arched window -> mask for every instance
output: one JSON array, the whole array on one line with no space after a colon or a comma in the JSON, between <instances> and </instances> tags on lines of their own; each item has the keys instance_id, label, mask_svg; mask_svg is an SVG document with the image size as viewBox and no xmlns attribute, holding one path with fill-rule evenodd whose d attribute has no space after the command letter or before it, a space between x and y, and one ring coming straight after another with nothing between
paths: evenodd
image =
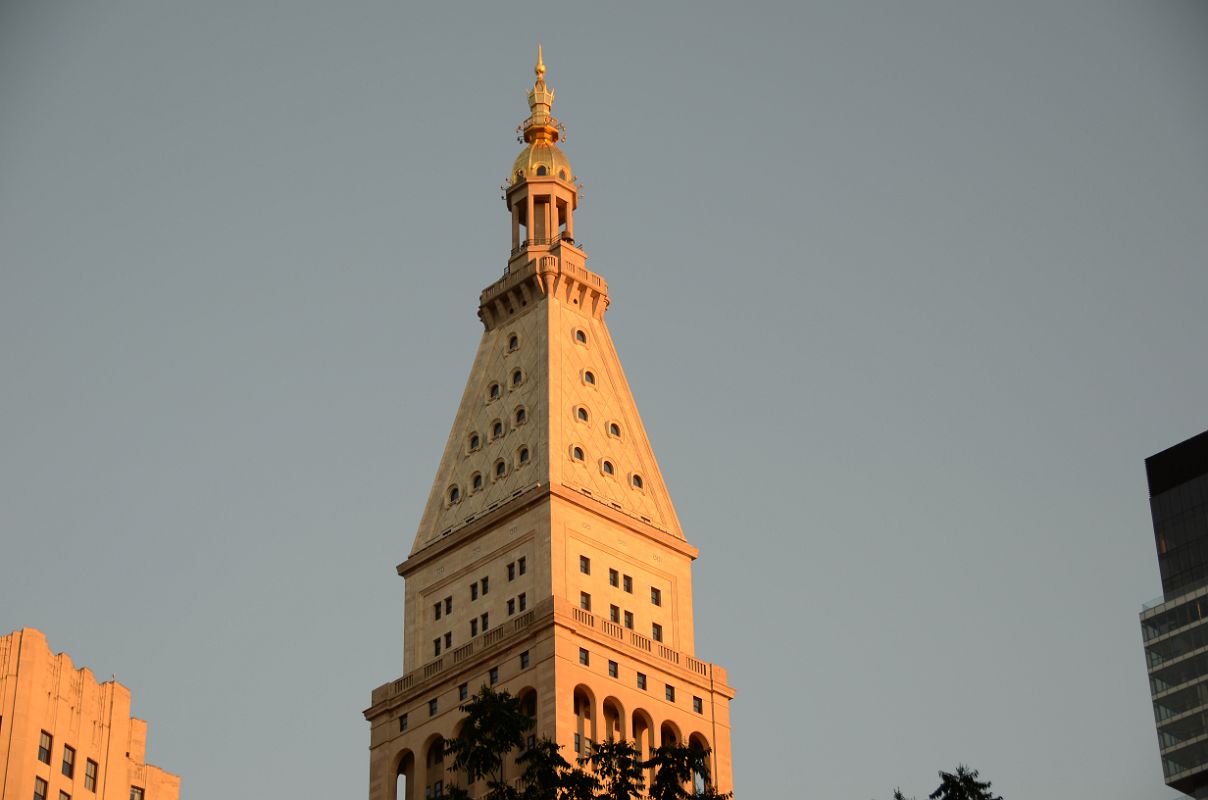
<instances>
[{"instance_id":1,"label":"arched window","mask_svg":"<svg viewBox=\"0 0 1208 800\"><path fill-rule=\"evenodd\" d=\"M621 430L620 425L614 422L610 422L608 428L609 435L619 438L621 435Z\"/></svg>"},{"instance_id":2,"label":"arched window","mask_svg":"<svg viewBox=\"0 0 1208 800\"><path fill-rule=\"evenodd\" d=\"M493 425L492 430L492 434L493 438L498 438L502 436L504 432L504 428L502 422L496 421Z\"/></svg>"},{"instance_id":3,"label":"arched window","mask_svg":"<svg viewBox=\"0 0 1208 800\"><path fill-rule=\"evenodd\" d=\"M565 170L560 170L559 173L559 178L563 180L566 180L566 174Z\"/></svg>"},{"instance_id":4,"label":"arched window","mask_svg":"<svg viewBox=\"0 0 1208 800\"><path fill-rule=\"evenodd\" d=\"M497 478L503 477L506 473L506 463L502 460L498 460L495 465L495 474Z\"/></svg>"},{"instance_id":5,"label":"arched window","mask_svg":"<svg viewBox=\"0 0 1208 800\"><path fill-rule=\"evenodd\" d=\"M610 476L614 474L614 467L611 461L605 459L602 463L602 469L603 473Z\"/></svg>"},{"instance_id":6,"label":"arched window","mask_svg":"<svg viewBox=\"0 0 1208 800\"><path fill-rule=\"evenodd\" d=\"M597 384L596 383L596 379L594 373L589 370L584 372L584 375L583 375L585 383L593 385Z\"/></svg>"},{"instance_id":7,"label":"arched window","mask_svg":"<svg viewBox=\"0 0 1208 800\"><path fill-rule=\"evenodd\" d=\"M480 435L476 432L471 434L469 441L469 449L472 451L479 449L481 445Z\"/></svg>"},{"instance_id":8,"label":"arched window","mask_svg":"<svg viewBox=\"0 0 1208 800\"><path fill-rule=\"evenodd\" d=\"M548 171L546 166L542 165L537 167L537 176L543 176L547 175Z\"/></svg>"},{"instance_id":9,"label":"arched window","mask_svg":"<svg viewBox=\"0 0 1208 800\"><path fill-rule=\"evenodd\" d=\"M526 408L521 407L516 409L514 418L517 425L524 424L527 418Z\"/></svg>"},{"instance_id":10,"label":"arched window","mask_svg":"<svg viewBox=\"0 0 1208 800\"><path fill-rule=\"evenodd\" d=\"M636 488L640 489L643 488L643 481L642 477L638 474L634 474L632 477L632 485Z\"/></svg>"},{"instance_id":11,"label":"arched window","mask_svg":"<svg viewBox=\"0 0 1208 800\"><path fill-rule=\"evenodd\" d=\"M577 408L576 413L578 420L585 422L589 421L589 413L585 407L581 406Z\"/></svg>"},{"instance_id":12,"label":"arched window","mask_svg":"<svg viewBox=\"0 0 1208 800\"><path fill-rule=\"evenodd\" d=\"M520 463L524 464L528 462L530 457L530 452L528 448L524 447L519 450L518 457Z\"/></svg>"},{"instance_id":13,"label":"arched window","mask_svg":"<svg viewBox=\"0 0 1208 800\"><path fill-rule=\"evenodd\" d=\"M512 374L512 382L513 386L517 386L521 384L523 380L523 372L517 368Z\"/></svg>"},{"instance_id":14,"label":"arched window","mask_svg":"<svg viewBox=\"0 0 1208 800\"><path fill-rule=\"evenodd\" d=\"M481 474L477 472L472 475L472 488L476 491L481 489L483 485L483 478Z\"/></svg>"},{"instance_id":15,"label":"arched window","mask_svg":"<svg viewBox=\"0 0 1208 800\"><path fill-rule=\"evenodd\" d=\"M575 339L577 343L587 344L587 336L585 332L581 329L575 329Z\"/></svg>"},{"instance_id":16,"label":"arched window","mask_svg":"<svg viewBox=\"0 0 1208 800\"><path fill-rule=\"evenodd\" d=\"M583 449L581 447L575 446L572 451L572 456L575 460L579 461L583 461L585 457Z\"/></svg>"},{"instance_id":17,"label":"arched window","mask_svg":"<svg viewBox=\"0 0 1208 800\"><path fill-rule=\"evenodd\" d=\"M460 488L456 486L452 486L449 491L449 500L450 504L455 504L461 499L461 495Z\"/></svg>"},{"instance_id":18,"label":"arched window","mask_svg":"<svg viewBox=\"0 0 1208 800\"><path fill-rule=\"evenodd\" d=\"M515 352L519 347L519 339L516 334L512 334L509 338L508 343L508 350Z\"/></svg>"},{"instance_id":19,"label":"arched window","mask_svg":"<svg viewBox=\"0 0 1208 800\"><path fill-rule=\"evenodd\" d=\"M501 388L498 383L493 383L489 388L489 398L492 400L499 399L501 392Z\"/></svg>"}]
</instances>

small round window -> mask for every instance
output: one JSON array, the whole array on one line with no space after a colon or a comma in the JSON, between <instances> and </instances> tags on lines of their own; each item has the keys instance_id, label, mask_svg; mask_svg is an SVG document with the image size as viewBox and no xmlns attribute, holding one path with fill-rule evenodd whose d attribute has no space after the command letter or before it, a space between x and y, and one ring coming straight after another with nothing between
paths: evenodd
<instances>
[{"instance_id":1,"label":"small round window","mask_svg":"<svg viewBox=\"0 0 1208 800\"><path fill-rule=\"evenodd\" d=\"M610 460L604 460L601 465L601 468L604 474L609 475L614 475L615 471L614 466Z\"/></svg>"},{"instance_id":2,"label":"small round window","mask_svg":"<svg viewBox=\"0 0 1208 800\"><path fill-rule=\"evenodd\" d=\"M524 447L519 450L518 455L518 459L521 464L524 464L528 462L530 458L530 452L528 448Z\"/></svg>"},{"instance_id":3,"label":"small round window","mask_svg":"<svg viewBox=\"0 0 1208 800\"><path fill-rule=\"evenodd\" d=\"M508 343L508 350L513 352L519 349L519 338L516 334L512 334L509 338Z\"/></svg>"},{"instance_id":4,"label":"small round window","mask_svg":"<svg viewBox=\"0 0 1208 800\"><path fill-rule=\"evenodd\" d=\"M481 489L483 485L483 477L481 473L476 472L472 477L471 483L473 490L477 491Z\"/></svg>"},{"instance_id":5,"label":"small round window","mask_svg":"<svg viewBox=\"0 0 1208 800\"><path fill-rule=\"evenodd\" d=\"M527 420L527 413L525 408L521 407L515 410L514 420L517 425L524 424Z\"/></svg>"},{"instance_id":6,"label":"small round window","mask_svg":"<svg viewBox=\"0 0 1208 800\"><path fill-rule=\"evenodd\" d=\"M499 398L501 394L501 386L497 383L492 383L489 388L488 395L490 400L494 400Z\"/></svg>"},{"instance_id":7,"label":"small round window","mask_svg":"<svg viewBox=\"0 0 1208 800\"><path fill-rule=\"evenodd\" d=\"M588 370L583 373L583 378L585 383L592 385L596 385L596 378L593 372Z\"/></svg>"},{"instance_id":8,"label":"small round window","mask_svg":"<svg viewBox=\"0 0 1208 800\"><path fill-rule=\"evenodd\" d=\"M506 464L502 459L496 462L494 470L496 478L502 478L506 473Z\"/></svg>"},{"instance_id":9,"label":"small round window","mask_svg":"<svg viewBox=\"0 0 1208 800\"><path fill-rule=\"evenodd\" d=\"M585 457L583 449L578 446L572 447L572 458L577 461L583 461Z\"/></svg>"},{"instance_id":10,"label":"small round window","mask_svg":"<svg viewBox=\"0 0 1208 800\"><path fill-rule=\"evenodd\" d=\"M579 421L585 422L589 422L589 413L585 407L579 406L576 410L576 416Z\"/></svg>"},{"instance_id":11,"label":"small round window","mask_svg":"<svg viewBox=\"0 0 1208 800\"><path fill-rule=\"evenodd\" d=\"M574 334L576 342L582 344L587 344L588 341L586 333L581 329L576 329Z\"/></svg>"}]
</instances>

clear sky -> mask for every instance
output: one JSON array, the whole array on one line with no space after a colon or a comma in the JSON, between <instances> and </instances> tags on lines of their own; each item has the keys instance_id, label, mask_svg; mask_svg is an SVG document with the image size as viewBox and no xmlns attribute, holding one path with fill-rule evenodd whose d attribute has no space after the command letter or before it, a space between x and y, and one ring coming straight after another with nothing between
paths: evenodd
<instances>
[{"instance_id":1,"label":"clear sky","mask_svg":"<svg viewBox=\"0 0 1208 800\"><path fill-rule=\"evenodd\" d=\"M570 159L586 183L575 230L614 296L607 318L689 540L702 550L694 571L698 656L727 665L733 686L734 769L739 798L887 798L896 784L923 797L959 761L977 767L1009 799L1165 800L1137 620L1140 605L1160 593L1142 459L1208 427L1208 6L1198 2L433 4L425 11L401 2L54 2L0 3L0 630L35 626L80 663L132 686L137 713L150 720L150 759L183 776L183 797L365 797L370 689L401 674L403 585L393 568L408 552L478 340L477 293L501 274L511 241L499 187L515 155L537 41L542 42Z\"/></svg>"}]
</instances>

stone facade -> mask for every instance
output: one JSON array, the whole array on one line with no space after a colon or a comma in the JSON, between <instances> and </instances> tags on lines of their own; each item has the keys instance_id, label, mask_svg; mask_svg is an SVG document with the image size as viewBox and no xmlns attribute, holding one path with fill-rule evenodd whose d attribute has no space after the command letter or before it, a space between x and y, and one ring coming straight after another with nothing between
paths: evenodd
<instances>
[{"instance_id":1,"label":"stone facade","mask_svg":"<svg viewBox=\"0 0 1208 800\"><path fill-rule=\"evenodd\" d=\"M180 777L145 763L147 722L130 716L131 700L130 690L116 681L99 683L88 668L76 668L66 653L53 654L42 632L27 627L0 638L0 800L38 800L178 800Z\"/></svg>"},{"instance_id":2,"label":"stone facade","mask_svg":"<svg viewBox=\"0 0 1208 800\"><path fill-rule=\"evenodd\" d=\"M729 701L735 696L723 668L695 659L691 567L698 551L685 540L603 317L610 301L606 281L586 268L586 254L574 241L573 214L580 198L569 162L557 146L561 127L549 113L553 100L539 59L536 84L528 96L532 115L522 125L527 146L513 167L504 195L512 220L512 250L504 276L481 293L478 313L485 329L410 555L397 569L405 581L403 677L375 689L365 715L371 724L370 800L409 800L437 796L456 780L439 756L444 739L457 735L461 700L485 684L517 694L536 719L535 735L553 737L569 761L592 740L635 739L646 753L663 742L695 743L712 749L713 784L722 792L731 790ZM405 797L399 795L400 776L405 776Z\"/></svg>"}]
</instances>

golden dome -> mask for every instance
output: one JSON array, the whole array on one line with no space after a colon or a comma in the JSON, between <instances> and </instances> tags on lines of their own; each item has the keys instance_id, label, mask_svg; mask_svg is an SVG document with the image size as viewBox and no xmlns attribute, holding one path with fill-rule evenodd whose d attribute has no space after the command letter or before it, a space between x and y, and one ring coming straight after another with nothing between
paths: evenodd
<instances>
[{"instance_id":1,"label":"golden dome","mask_svg":"<svg viewBox=\"0 0 1208 800\"><path fill-rule=\"evenodd\" d=\"M560 137L561 125L550 113L555 93L546 85L544 76L546 71L539 44L538 49L538 61L534 71L537 77L533 88L528 94L530 116L521 124L522 136L527 145L514 162L508 181L510 186L532 177L554 177L570 183L574 177L569 161L556 144Z\"/></svg>"}]
</instances>

